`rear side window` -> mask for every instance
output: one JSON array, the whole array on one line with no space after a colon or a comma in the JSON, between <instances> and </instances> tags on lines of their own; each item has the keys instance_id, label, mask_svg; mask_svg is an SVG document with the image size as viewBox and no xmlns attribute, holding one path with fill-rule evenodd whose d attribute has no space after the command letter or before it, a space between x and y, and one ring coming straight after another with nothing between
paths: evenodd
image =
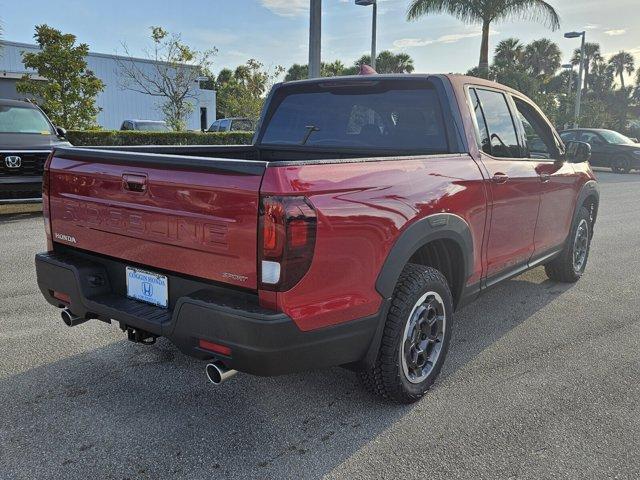
<instances>
[{"instance_id":1,"label":"rear side window","mask_svg":"<svg viewBox=\"0 0 640 480\"><path fill-rule=\"evenodd\" d=\"M413 82L396 82L387 84L373 81L373 85L317 87L313 90L290 93L275 101L275 107L268 122L262 141L263 145L304 145L308 147L351 148L370 148L440 153L449 151L441 107L436 91L427 85Z\"/></svg>"},{"instance_id":2,"label":"rear side window","mask_svg":"<svg viewBox=\"0 0 640 480\"><path fill-rule=\"evenodd\" d=\"M470 89L469 93L470 95L472 106L475 116L478 130L477 133L480 146L483 152L491 155L491 143L487 126L477 93L476 93L475 89Z\"/></svg>"},{"instance_id":3,"label":"rear side window","mask_svg":"<svg viewBox=\"0 0 640 480\"><path fill-rule=\"evenodd\" d=\"M488 135L489 153L485 148L486 139L481 139L484 151L495 157L504 158L516 158L520 157L520 148L513 119L506 98L504 94L499 92L480 89L475 89L478 101L479 100L487 130Z\"/></svg>"},{"instance_id":4,"label":"rear side window","mask_svg":"<svg viewBox=\"0 0 640 480\"><path fill-rule=\"evenodd\" d=\"M253 123L251 120L247 119L237 119L239 120L234 120L232 124L232 130L235 131L252 131L253 129Z\"/></svg>"},{"instance_id":5,"label":"rear side window","mask_svg":"<svg viewBox=\"0 0 640 480\"><path fill-rule=\"evenodd\" d=\"M591 132L583 132L581 135L580 141L588 143L593 146L594 145L598 145L604 143L600 136L598 134Z\"/></svg>"}]
</instances>

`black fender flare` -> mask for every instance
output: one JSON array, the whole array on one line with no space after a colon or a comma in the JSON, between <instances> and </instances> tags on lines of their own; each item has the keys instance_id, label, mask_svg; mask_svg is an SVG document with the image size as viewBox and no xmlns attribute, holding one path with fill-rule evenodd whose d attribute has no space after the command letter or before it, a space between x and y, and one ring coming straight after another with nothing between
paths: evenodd
<instances>
[{"instance_id":1,"label":"black fender flare","mask_svg":"<svg viewBox=\"0 0 640 480\"><path fill-rule=\"evenodd\" d=\"M423 218L414 222L402 232L392 247L378 276L375 287L385 300L391 297L402 271L409 260L420 248L432 241L444 239L451 240L457 243L462 251L464 268L463 287L473 268L474 263L473 252L473 239L470 228L466 221L457 215L449 213L438 213Z\"/></svg>"},{"instance_id":2,"label":"black fender flare","mask_svg":"<svg viewBox=\"0 0 640 480\"><path fill-rule=\"evenodd\" d=\"M593 180L588 180L582 187L578 195L574 211L573 218L574 223L581 207L584 203L587 198L591 197L595 197L595 207L592 213L592 218L591 233L593 236L593 227L595 223L598 211L600 195L600 190L597 181Z\"/></svg>"}]
</instances>

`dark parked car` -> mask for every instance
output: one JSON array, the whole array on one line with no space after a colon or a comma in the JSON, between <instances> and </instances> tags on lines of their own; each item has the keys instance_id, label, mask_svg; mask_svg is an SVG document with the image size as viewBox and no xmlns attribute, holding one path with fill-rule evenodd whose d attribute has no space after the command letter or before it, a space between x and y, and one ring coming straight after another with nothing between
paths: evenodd
<instances>
[{"instance_id":1,"label":"dark parked car","mask_svg":"<svg viewBox=\"0 0 640 480\"><path fill-rule=\"evenodd\" d=\"M70 146L70 143L64 140L66 133L63 128L55 127L44 113L36 105L23 101L0 99L0 203L22 203L37 202L41 200L42 178L44 164L53 147L58 146Z\"/></svg>"},{"instance_id":2,"label":"dark parked car","mask_svg":"<svg viewBox=\"0 0 640 480\"><path fill-rule=\"evenodd\" d=\"M120 130L123 131L137 131L160 132L167 132L172 131L164 121L144 120L125 120L122 124Z\"/></svg>"},{"instance_id":3,"label":"dark parked car","mask_svg":"<svg viewBox=\"0 0 640 480\"><path fill-rule=\"evenodd\" d=\"M209 127L208 132L219 132L242 131L254 131L255 127L253 120L246 118L225 118L217 120Z\"/></svg>"},{"instance_id":4,"label":"dark parked car","mask_svg":"<svg viewBox=\"0 0 640 480\"><path fill-rule=\"evenodd\" d=\"M591 163L593 166L610 167L614 172L623 173L628 173L633 169L640 169L640 145L635 139L631 139L615 131L603 129L574 129L561 132L560 134L564 142L573 141L580 141L585 142L591 145L592 151Z\"/></svg>"}]
</instances>

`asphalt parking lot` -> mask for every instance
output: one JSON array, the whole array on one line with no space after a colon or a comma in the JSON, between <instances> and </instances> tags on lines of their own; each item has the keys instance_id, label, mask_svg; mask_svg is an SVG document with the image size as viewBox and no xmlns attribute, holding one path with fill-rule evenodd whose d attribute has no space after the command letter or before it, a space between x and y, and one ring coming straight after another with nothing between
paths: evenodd
<instances>
[{"instance_id":1,"label":"asphalt parking lot","mask_svg":"<svg viewBox=\"0 0 640 480\"><path fill-rule=\"evenodd\" d=\"M218 388L206 382L203 364L185 357L164 340L151 347L129 344L116 326L95 321L70 330L64 326L57 311L42 299L35 282L33 254L45 248L42 220L38 214L11 215L0 219L0 479L74 479L355 478L576 478L640 478L640 254L640 174L622 175L600 172L602 202L587 272L579 283L571 286L549 282L540 267L498 287L457 315L452 348L439 381L423 401L408 408L387 404L362 392L353 373L339 368L275 378L259 378L241 374Z\"/></svg>"}]
</instances>

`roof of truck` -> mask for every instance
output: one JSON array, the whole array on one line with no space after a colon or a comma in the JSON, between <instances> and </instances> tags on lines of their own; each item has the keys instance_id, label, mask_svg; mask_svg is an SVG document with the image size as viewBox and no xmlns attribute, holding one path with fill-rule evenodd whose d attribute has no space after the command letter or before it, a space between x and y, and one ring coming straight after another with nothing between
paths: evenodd
<instances>
[{"instance_id":1,"label":"roof of truck","mask_svg":"<svg viewBox=\"0 0 640 480\"><path fill-rule=\"evenodd\" d=\"M459 85L463 85L470 84L491 87L489 88L496 88L521 96L525 96L520 92L503 84L477 77L459 74L431 74L423 73L413 74L385 74L363 75L338 76L334 77L325 77L292 81L288 82L283 82L282 85L311 84L325 82L353 82L358 80L362 81L389 80L411 80L420 79L427 80L435 78L447 78L452 84Z\"/></svg>"}]
</instances>

